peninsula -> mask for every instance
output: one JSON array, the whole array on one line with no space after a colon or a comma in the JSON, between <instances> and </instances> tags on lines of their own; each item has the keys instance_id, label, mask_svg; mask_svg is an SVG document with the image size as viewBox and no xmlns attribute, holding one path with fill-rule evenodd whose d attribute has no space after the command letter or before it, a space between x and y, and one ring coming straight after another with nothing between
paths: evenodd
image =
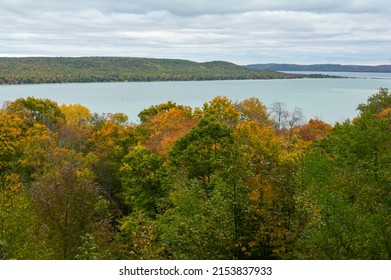
<instances>
[{"instance_id":1,"label":"peninsula","mask_svg":"<svg viewBox=\"0 0 391 280\"><path fill-rule=\"evenodd\" d=\"M280 79L301 78L306 75L280 73L275 71L250 69L229 62L219 61L200 63L186 60L174 59L165 59L122 57L0 57L0 84L29 84L52 83L74 83L97 82L123 82L146 81L181 81L204 80L228 80L251 79Z\"/></svg>"}]
</instances>

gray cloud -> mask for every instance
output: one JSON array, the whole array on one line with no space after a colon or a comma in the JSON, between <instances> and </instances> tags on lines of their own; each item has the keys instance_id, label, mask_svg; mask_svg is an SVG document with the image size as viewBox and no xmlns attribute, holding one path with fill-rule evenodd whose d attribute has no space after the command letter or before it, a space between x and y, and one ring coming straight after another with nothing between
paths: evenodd
<instances>
[{"instance_id":1,"label":"gray cloud","mask_svg":"<svg viewBox=\"0 0 391 280\"><path fill-rule=\"evenodd\" d=\"M264 0L245 0L240 2L229 0L168 1L154 0L131 1L83 0L69 0L65 1L49 0L0 0L0 23L2 27L0 34L0 55L45 55L64 56L109 55L181 58L203 61L220 59L240 63L273 62L312 63L324 62L341 63L363 63L367 64L390 63L391 32L389 28L391 21L389 14L391 5L388 1L374 0L370 1L354 0L347 1L283 0L268 1Z\"/></svg>"}]
</instances>

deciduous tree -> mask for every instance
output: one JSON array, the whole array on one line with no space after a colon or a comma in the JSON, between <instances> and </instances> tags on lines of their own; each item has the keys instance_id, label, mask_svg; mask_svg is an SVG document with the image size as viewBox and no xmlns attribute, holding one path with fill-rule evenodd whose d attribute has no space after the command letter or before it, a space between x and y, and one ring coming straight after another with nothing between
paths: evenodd
<instances>
[{"instance_id":1,"label":"deciduous tree","mask_svg":"<svg viewBox=\"0 0 391 280\"><path fill-rule=\"evenodd\" d=\"M33 185L32 194L36 212L41 223L41 228L46 230L47 234L47 246L52 249L54 253L53 257L57 259L71 259L76 256L77 250L82 244L81 236L89 233L99 238L99 243L104 244L110 237L110 232L108 215L106 201L99 195L99 186L91 180L93 175L88 166L88 162L81 155L74 152L64 151L57 156L56 160L51 169L46 171Z\"/></svg>"}]
</instances>

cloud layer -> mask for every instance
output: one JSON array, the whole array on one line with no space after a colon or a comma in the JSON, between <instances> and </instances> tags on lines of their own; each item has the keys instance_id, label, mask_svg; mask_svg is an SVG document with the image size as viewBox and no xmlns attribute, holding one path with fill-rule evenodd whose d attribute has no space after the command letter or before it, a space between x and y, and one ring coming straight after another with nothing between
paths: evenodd
<instances>
[{"instance_id":1,"label":"cloud layer","mask_svg":"<svg viewBox=\"0 0 391 280\"><path fill-rule=\"evenodd\" d=\"M385 64L391 62L391 32L388 28L391 24L391 2L380 0L365 1L361 0L333 1L300 0L249 0L239 1L225 0L171 1L153 0L117 1L97 0L69 0L65 1L51 0L0 0L0 55L14 55L89 56L97 55L114 56L131 56L181 58L199 61L218 60L226 60L241 64L269 62L306 63L344 63Z\"/></svg>"}]
</instances>

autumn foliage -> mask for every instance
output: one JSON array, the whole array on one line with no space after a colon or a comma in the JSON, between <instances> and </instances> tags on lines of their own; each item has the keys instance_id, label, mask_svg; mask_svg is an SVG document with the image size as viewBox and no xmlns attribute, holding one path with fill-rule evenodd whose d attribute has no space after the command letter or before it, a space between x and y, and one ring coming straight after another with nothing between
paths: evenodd
<instances>
[{"instance_id":1,"label":"autumn foliage","mask_svg":"<svg viewBox=\"0 0 391 280\"><path fill-rule=\"evenodd\" d=\"M257 98L250 98L236 103L221 95L205 103L202 108L190 108L170 101L147 108L139 114L140 124L131 124L123 113L96 115L80 104L60 105L51 100L28 97L5 103L0 112L0 259L391 259L390 186L391 142L390 93L385 88L358 106L359 117L334 126L313 118L304 124L300 111L288 112L280 102L268 108Z\"/></svg>"}]
</instances>

